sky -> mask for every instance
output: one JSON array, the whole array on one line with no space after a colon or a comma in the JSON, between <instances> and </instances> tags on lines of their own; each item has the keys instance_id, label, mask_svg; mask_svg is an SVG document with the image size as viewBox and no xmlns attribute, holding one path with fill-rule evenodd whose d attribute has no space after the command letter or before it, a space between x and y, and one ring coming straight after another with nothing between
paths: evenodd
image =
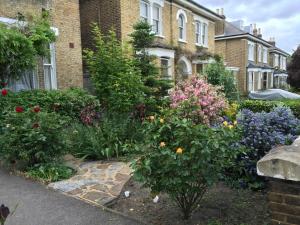
<instances>
[{"instance_id":1,"label":"sky","mask_svg":"<svg viewBox=\"0 0 300 225\"><path fill-rule=\"evenodd\" d=\"M262 29L263 38L267 40L271 37L275 37L277 47L291 54L300 44L300 0L235 0L195 0L195 1L208 8L214 11L218 8L224 8L224 13L228 21L232 21L241 19L244 20L244 25L247 25L256 23L258 28Z\"/></svg>"}]
</instances>

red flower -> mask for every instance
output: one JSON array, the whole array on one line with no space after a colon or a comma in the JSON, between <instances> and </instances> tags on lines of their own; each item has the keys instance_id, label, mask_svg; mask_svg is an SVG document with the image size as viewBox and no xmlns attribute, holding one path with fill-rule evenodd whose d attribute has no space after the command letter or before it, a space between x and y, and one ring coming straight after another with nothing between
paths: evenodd
<instances>
[{"instance_id":1,"label":"red flower","mask_svg":"<svg viewBox=\"0 0 300 225\"><path fill-rule=\"evenodd\" d=\"M8 86L7 85L7 83L5 82L1 82L1 86L4 87Z\"/></svg>"},{"instance_id":2,"label":"red flower","mask_svg":"<svg viewBox=\"0 0 300 225\"><path fill-rule=\"evenodd\" d=\"M41 111L40 107L39 106L35 106L33 109L34 112L37 113Z\"/></svg>"},{"instance_id":3,"label":"red flower","mask_svg":"<svg viewBox=\"0 0 300 225\"><path fill-rule=\"evenodd\" d=\"M32 128L36 129L39 128L39 124L38 123L34 123L32 127Z\"/></svg>"},{"instance_id":4,"label":"red flower","mask_svg":"<svg viewBox=\"0 0 300 225\"><path fill-rule=\"evenodd\" d=\"M4 89L1 91L2 95L2 96L6 96L8 94L8 90Z\"/></svg>"},{"instance_id":5,"label":"red flower","mask_svg":"<svg viewBox=\"0 0 300 225\"><path fill-rule=\"evenodd\" d=\"M22 113L24 111L23 107L19 106L18 105L15 109L17 113Z\"/></svg>"}]
</instances>

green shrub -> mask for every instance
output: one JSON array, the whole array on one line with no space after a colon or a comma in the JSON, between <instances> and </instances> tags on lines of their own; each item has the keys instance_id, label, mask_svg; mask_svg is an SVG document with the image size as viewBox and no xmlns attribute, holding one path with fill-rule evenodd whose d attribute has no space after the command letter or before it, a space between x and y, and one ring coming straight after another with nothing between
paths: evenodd
<instances>
[{"instance_id":1,"label":"green shrub","mask_svg":"<svg viewBox=\"0 0 300 225\"><path fill-rule=\"evenodd\" d=\"M39 112L39 108L30 109L24 112L22 107L17 107L16 112L12 112L7 115L6 116L2 125L2 135L0 135L0 158L8 162L16 163L21 170L35 165L41 163L51 162L60 157L64 152L65 146L61 134L63 128L67 121L65 118L54 113Z\"/></svg>"},{"instance_id":2,"label":"green shrub","mask_svg":"<svg viewBox=\"0 0 300 225\"><path fill-rule=\"evenodd\" d=\"M146 122L144 148L140 158L133 163L134 177L148 187L154 192L165 192L174 200L181 209L185 219L188 219L193 211L199 206L203 195L209 187L217 181L223 169L226 165L231 165L239 151L234 145L238 138L238 136L235 130L227 127L213 128L200 124L194 124L190 119L183 119L172 112L168 112L161 118L150 117L150 122Z\"/></svg>"},{"instance_id":3,"label":"green shrub","mask_svg":"<svg viewBox=\"0 0 300 225\"><path fill-rule=\"evenodd\" d=\"M20 106L26 108L36 106L40 106L43 112L54 112L60 115L70 117L74 120L80 120L81 113L86 107L91 106L96 111L100 111L100 104L96 97L88 94L87 92L81 89L77 89L73 89L52 91L40 90L26 91L15 93L9 91L8 95L4 96L0 96L0 108L1 106L0 121L8 112L14 111L15 107Z\"/></svg>"},{"instance_id":4,"label":"green shrub","mask_svg":"<svg viewBox=\"0 0 300 225\"><path fill-rule=\"evenodd\" d=\"M78 157L88 158L95 160L104 159L108 159L112 157L118 157L133 150L135 143L142 139L140 132L140 122L130 118L128 115L111 115L109 116L105 115L96 126L85 126L81 124L74 124L71 128L67 130L66 135L66 139L68 140L69 152Z\"/></svg>"},{"instance_id":5,"label":"green shrub","mask_svg":"<svg viewBox=\"0 0 300 225\"><path fill-rule=\"evenodd\" d=\"M279 106L285 106L290 108L295 116L300 119L300 100L287 100L273 101L253 100L247 100L240 102L239 107L240 110L244 109L248 109L252 111L253 112L261 112L265 111L266 112L270 112L275 108Z\"/></svg>"},{"instance_id":6,"label":"green shrub","mask_svg":"<svg viewBox=\"0 0 300 225\"><path fill-rule=\"evenodd\" d=\"M48 183L52 182L56 182L58 181L67 179L71 177L75 172L72 168L66 166L60 163L45 163L47 164L42 164L29 168L29 170L25 173L30 177L31 177L35 179L41 180Z\"/></svg>"}]
</instances>

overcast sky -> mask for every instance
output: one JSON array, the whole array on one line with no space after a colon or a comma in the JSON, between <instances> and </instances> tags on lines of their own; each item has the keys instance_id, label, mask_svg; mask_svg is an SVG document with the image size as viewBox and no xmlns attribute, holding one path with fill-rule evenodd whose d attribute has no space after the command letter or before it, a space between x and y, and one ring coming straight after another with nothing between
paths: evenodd
<instances>
[{"instance_id":1,"label":"overcast sky","mask_svg":"<svg viewBox=\"0 0 300 225\"><path fill-rule=\"evenodd\" d=\"M262 28L263 38L267 40L271 37L275 37L276 41L278 47L290 53L292 53L300 43L300 0L277 0L273 1L267 0L194 0L196 1L204 6L209 8L214 11L218 8L223 8L228 21L231 21L241 19L245 21L245 25L256 23L258 28Z\"/></svg>"}]
</instances>

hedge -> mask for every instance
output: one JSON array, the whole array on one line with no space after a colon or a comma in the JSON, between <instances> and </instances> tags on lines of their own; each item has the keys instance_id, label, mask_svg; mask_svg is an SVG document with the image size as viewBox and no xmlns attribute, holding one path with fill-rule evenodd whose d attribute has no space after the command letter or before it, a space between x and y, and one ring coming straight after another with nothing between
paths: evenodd
<instances>
[{"instance_id":1,"label":"hedge","mask_svg":"<svg viewBox=\"0 0 300 225\"><path fill-rule=\"evenodd\" d=\"M290 108L293 112L296 117L300 119L300 100L289 100L273 101L253 100L246 100L239 103L239 110L246 109L248 109L254 112L261 112L263 111L268 112L272 111L273 108L279 106L285 106Z\"/></svg>"},{"instance_id":2,"label":"hedge","mask_svg":"<svg viewBox=\"0 0 300 225\"><path fill-rule=\"evenodd\" d=\"M5 96L0 96L0 104L1 110L0 115L0 119L8 112L15 109L17 106L21 106L24 108L30 108L35 106L39 106L43 111L50 112L55 112L59 114L64 116L68 116L75 120L80 119L80 114L83 109L88 106L94 106L97 110L100 109L100 104L96 97L89 94L85 91L81 89L77 88L71 89L50 91L42 90L24 91L16 93L10 92Z\"/></svg>"}]
</instances>

